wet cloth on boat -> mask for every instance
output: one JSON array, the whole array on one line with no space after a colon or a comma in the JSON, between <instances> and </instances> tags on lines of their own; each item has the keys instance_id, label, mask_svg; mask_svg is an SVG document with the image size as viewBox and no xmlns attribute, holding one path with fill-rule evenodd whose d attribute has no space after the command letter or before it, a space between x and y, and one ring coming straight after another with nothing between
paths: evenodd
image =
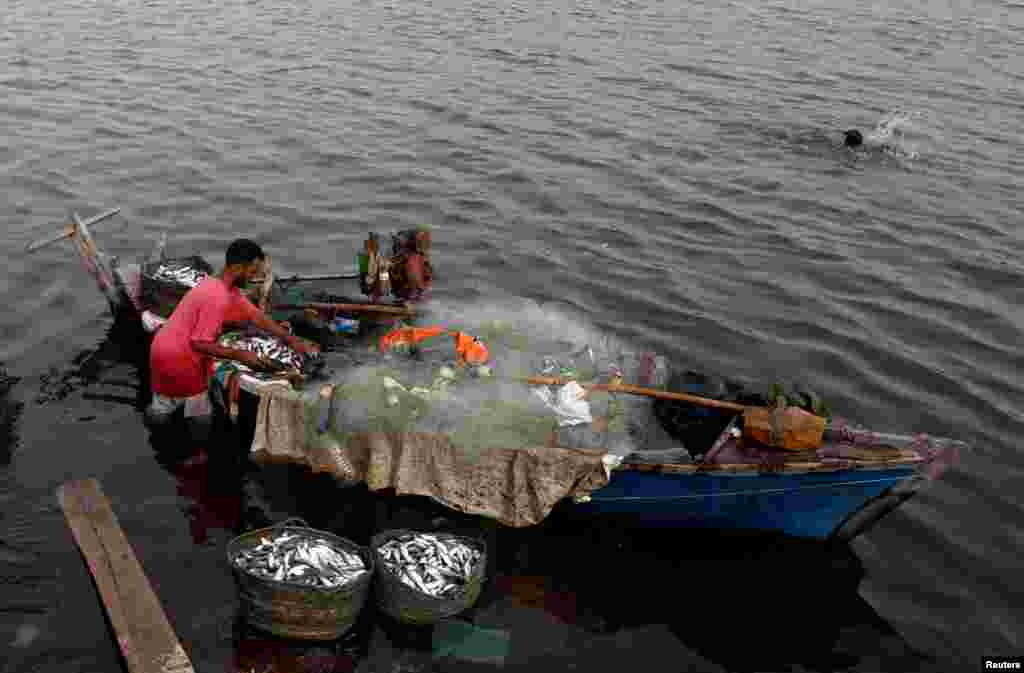
<instances>
[{"instance_id":1,"label":"wet cloth on boat","mask_svg":"<svg viewBox=\"0 0 1024 673\"><path fill-rule=\"evenodd\" d=\"M515 528L541 522L561 499L584 497L608 484L609 476L604 449L578 449L559 447L515 448L479 448L469 451L455 445L448 433L368 431L347 432L330 424L324 432L319 405L310 402L299 393L274 392L260 396L254 439L251 449L254 460L301 463L316 471L326 472L345 482L364 482L372 490L394 488L398 495L411 494L429 497L453 509L492 518Z\"/></svg>"},{"instance_id":2,"label":"wet cloth on boat","mask_svg":"<svg viewBox=\"0 0 1024 673\"><path fill-rule=\"evenodd\" d=\"M148 310L143 310L141 314L141 319L143 327L148 333L154 333L166 324L167 319L163 318Z\"/></svg>"},{"instance_id":3,"label":"wet cloth on boat","mask_svg":"<svg viewBox=\"0 0 1024 673\"><path fill-rule=\"evenodd\" d=\"M208 395L204 392L193 396L182 398L169 397L156 393L152 394L152 399L147 411L152 418L168 417L174 414L179 408L183 408L185 418L203 417L208 416L212 411Z\"/></svg>"},{"instance_id":4,"label":"wet cloth on boat","mask_svg":"<svg viewBox=\"0 0 1024 673\"><path fill-rule=\"evenodd\" d=\"M554 392L550 386L536 386L533 391L556 415L560 429L583 424L590 424L593 420L589 403L585 398L586 391L577 381L572 380L557 388Z\"/></svg>"},{"instance_id":5,"label":"wet cloth on boat","mask_svg":"<svg viewBox=\"0 0 1024 673\"><path fill-rule=\"evenodd\" d=\"M208 387L208 396L212 403L233 418L237 415L237 406L239 398L239 392L243 390L252 394L257 395L275 390L292 390L292 384L286 379L253 372L243 365L233 361L216 360L214 373L210 379Z\"/></svg>"}]
</instances>

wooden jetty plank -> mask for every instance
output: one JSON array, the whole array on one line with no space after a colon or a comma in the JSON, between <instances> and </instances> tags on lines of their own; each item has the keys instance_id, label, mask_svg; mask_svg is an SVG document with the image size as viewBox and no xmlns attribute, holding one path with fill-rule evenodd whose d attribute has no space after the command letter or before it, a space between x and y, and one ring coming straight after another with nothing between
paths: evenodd
<instances>
[{"instance_id":1,"label":"wooden jetty plank","mask_svg":"<svg viewBox=\"0 0 1024 673\"><path fill-rule=\"evenodd\" d=\"M57 496L76 541L91 571L115 631L118 643L131 673L195 673L191 663L176 636L151 586L129 544L106 497L95 479L68 481L58 489Z\"/></svg>"}]
</instances>

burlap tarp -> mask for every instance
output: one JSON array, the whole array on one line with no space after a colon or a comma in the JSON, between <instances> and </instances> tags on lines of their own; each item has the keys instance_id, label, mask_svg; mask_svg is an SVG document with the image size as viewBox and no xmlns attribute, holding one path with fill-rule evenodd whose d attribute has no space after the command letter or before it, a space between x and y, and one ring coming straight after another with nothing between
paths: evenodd
<instances>
[{"instance_id":1,"label":"burlap tarp","mask_svg":"<svg viewBox=\"0 0 1024 673\"><path fill-rule=\"evenodd\" d=\"M319 427L318 409L289 392L260 394L254 441L250 450L256 461L283 461L306 465L314 471L326 472L345 482L364 482L372 491L393 488L398 495L425 495L455 510L492 518L507 526L522 527L540 523L561 499L583 496L607 485L609 477L602 460L606 453L604 449L574 449L551 447L504 449L477 449L469 453L453 445L447 434L420 432L345 432L343 428L326 431Z\"/></svg>"}]
</instances>

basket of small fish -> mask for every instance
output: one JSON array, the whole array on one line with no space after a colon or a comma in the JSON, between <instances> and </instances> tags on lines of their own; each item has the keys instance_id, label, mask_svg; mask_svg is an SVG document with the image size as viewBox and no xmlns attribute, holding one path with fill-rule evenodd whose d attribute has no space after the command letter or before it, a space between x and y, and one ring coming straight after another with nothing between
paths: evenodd
<instances>
[{"instance_id":1,"label":"basket of small fish","mask_svg":"<svg viewBox=\"0 0 1024 673\"><path fill-rule=\"evenodd\" d=\"M353 626L368 597L374 569L373 557L369 550L341 537L307 527L301 519L290 519L281 524L249 532L235 538L227 545L227 557L238 588L243 615L250 624L270 633L289 638L324 641L339 638Z\"/></svg>"},{"instance_id":2,"label":"basket of small fish","mask_svg":"<svg viewBox=\"0 0 1024 673\"><path fill-rule=\"evenodd\" d=\"M482 540L444 533L428 533L398 529L381 532L372 539L371 546L378 570L375 581L375 594L377 606L386 614L401 622L412 624L431 624L460 613L474 605L480 596L485 578L486 546Z\"/></svg>"},{"instance_id":3,"label":"basket of small fish","mask_svg":"<svg viewBox=\"0 0 1024 673\"><path fill-rule=\"evenodd\" d=\"M196 256L187 257L164 259L144 264L142 268L142 290L143 300L149 310L164 318L169 318L174 309L187 292L215 271L202 257Z\"/></svg>"}]
</instances>

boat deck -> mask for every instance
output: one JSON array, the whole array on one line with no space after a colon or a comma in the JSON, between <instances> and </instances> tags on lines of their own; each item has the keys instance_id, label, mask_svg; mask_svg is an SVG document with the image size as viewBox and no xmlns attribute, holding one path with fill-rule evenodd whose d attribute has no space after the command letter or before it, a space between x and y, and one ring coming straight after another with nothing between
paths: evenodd
<instances>
[{"instance_id":1,"label":"boat deck","mask_svg":"<svg viewBox=\"0 0 1024 673\"><path fill-rule=\"evenodd\" d=\"M936 444L950 445L950 440L896 435L884 435L864 430L848 431L827 430L822 448L808 451L789 451L758 445L745 445L730 433L740 419L736 417L732 420L713 447L701 460L692 462L647 461L630 456L619 466L620 470L644 472L691 474L708 472L731 473L762 473L769 472L788 473L823 472L850 469L886 469L896 466L914 466L927 462L932 456L930 449Z\"/></svg>"}]
</instances>

